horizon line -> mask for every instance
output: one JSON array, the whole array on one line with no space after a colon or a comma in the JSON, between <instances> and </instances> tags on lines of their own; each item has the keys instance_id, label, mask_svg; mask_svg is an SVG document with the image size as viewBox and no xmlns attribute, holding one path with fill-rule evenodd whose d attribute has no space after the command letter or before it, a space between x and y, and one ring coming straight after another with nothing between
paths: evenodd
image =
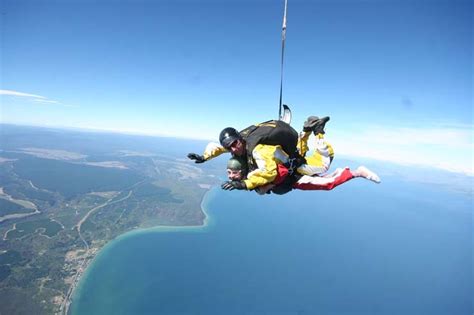
<instances>
[{"instance_id":1,"label":"horizon line","mask_svg":"<svg viewBox=\"0 0 474 315\"><path fill-rule=\"evenodd\" d=\"M0 122L0 125L8 125L24 127L31 127L49 129L55 129L64 130L93 133L104 133L136 136L160 138L168 138L185 140L217 142L216 140L202 137L200 138L186 137L177 135L158 133L153 133L134 130L128 130L100 128L90 126L86 127L84 126L78 127L72 126L52 125L30 124L11 122ZM346 152L337 154L340 156L351 158L359 158L377 161L382 161L401 166L424 167L445 171L449 173L461 174L470 177L474 177L474 171L472 168L468 169L458 168L451 168L439 165L428 164L410 163L403 161L398 162L393 160L381 157L372 157L356 154L351 154Z\"/></svg>"}]
</instances>

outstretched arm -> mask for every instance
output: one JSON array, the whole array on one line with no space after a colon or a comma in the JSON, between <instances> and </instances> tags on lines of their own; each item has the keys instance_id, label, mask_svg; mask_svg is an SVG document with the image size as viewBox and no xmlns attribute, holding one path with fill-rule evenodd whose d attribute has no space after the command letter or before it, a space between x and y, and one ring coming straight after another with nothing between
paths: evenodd
<instances>
[{"instance_id":1,"label":"outstretched arm","mask_svg":"<svg viewBox=\"0 0 474 315\"><path fill-rule=\"evenodd\" d=\"M228 152L225 148L216 143L212 142L207 145L203 155L200 155L196 153L190 153L186 156L190 159L195 161L195 163L203 163L226 152Z\"/></svg>"}]
</instances>

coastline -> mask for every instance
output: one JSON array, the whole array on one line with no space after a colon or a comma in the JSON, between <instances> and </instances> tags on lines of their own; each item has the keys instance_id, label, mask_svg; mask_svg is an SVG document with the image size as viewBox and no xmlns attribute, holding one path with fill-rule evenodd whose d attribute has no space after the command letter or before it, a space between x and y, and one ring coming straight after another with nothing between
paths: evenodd
<instances>
[{"instance_id":1,"label":"coastline","mask_svg":"<svg viewBox=\"0 0 474 315\"><path fill-rule=\"evenodd\" d=\"M124 233L109 241L100 247L92 247L86 251L84 261L81 267L78 269L73 281L71 284L72 288L70 293L62 303L59 312L61 314L66 315L70 314L70 310L76 295L81 294L83 279L86 279L94 263L99 260L114 246L119 242L130 237L142 234L168 232L179 232L183 231L203 233L215 223L209 214L209 210L208 205L214 195L218 190L214 187L205 192L201 200L200 207L205 216L202 225L174 226L156 226L148 228L138 228Z\"/></svg>"}]
</instances>

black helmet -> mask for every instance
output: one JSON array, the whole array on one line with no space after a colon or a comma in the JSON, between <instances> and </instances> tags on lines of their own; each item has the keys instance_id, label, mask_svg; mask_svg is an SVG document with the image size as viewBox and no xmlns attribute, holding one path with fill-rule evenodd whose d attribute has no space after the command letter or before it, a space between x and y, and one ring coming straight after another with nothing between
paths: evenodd
<instances>
[{"instance_id":1,"label":"black helmet","mask_svg":"<svg viewBox=\"0 0 474 315\"><path fill-rule=\"evenodd\" d=\"M234 156L230 158L227 163L227 169L230 169L236 171L240 171L238 170L245 171L247 168L247 163L245 159L238 157Z\"/></svg>"},{"instance_id":2,"label":"black helmet","mask_svg":"<svg viewBox=\"0 0 474 315\"><path fill-rule=\"evenodd\" d=\"M241 140L242 138L238 131L235 129L231 127L227 127L221 131L219 138L220 143L224 148L229 149L232 143L237 140Z\"/></svg>"}]
</instances>

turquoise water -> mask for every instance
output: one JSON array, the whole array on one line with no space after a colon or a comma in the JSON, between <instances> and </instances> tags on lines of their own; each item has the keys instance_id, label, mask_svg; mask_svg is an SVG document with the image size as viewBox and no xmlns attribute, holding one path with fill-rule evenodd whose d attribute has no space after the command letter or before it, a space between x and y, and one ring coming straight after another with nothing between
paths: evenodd
<instances>
[{"instance_id":1,"label":"turquoise water","mask_svg":"<svg viewBox=\"0 0 474 315\"><path fill-rule=\"evenodd\" d=\"M472 314L472 196L465 193L449 193L437 187L397 181L393 178L385 178L384 184L378 185L361 180L355 180L330 192L293 192L284 196L258 196L254 193L212 190L204 203L212 222L207 227L179 230L134 232L110 243L94 261L83 278L75 296L71 311L72 315L85 314L450 314Z\"/></svg>"}]
</instances>

